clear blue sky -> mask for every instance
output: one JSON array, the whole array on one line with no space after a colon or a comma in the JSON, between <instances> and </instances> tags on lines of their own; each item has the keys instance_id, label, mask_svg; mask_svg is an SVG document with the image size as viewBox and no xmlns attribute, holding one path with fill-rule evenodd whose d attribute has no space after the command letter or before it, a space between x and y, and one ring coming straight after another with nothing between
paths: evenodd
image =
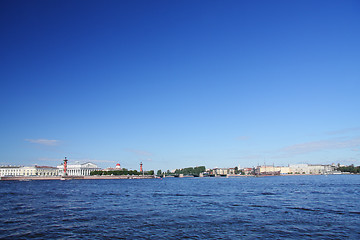
<instances>
[{"instance_id":1,"label":"clear blue sky","mask_svg":"<svg viewBox=\"0 0 360 240\"><path fill-rule=\"evenodd\" d=\"M254 166L262 163L281 165L300 163L329 163L360 164L360 1L208 1L69 1L5 1L0 1L0 80L0 164L43 165L58 165L65 155L72 161L91 161L102 167L114 166L118 161L123 167L137 169L141 160L145 169L172 169L200 165L215 167Z\"/></svg>"}]
</instances>

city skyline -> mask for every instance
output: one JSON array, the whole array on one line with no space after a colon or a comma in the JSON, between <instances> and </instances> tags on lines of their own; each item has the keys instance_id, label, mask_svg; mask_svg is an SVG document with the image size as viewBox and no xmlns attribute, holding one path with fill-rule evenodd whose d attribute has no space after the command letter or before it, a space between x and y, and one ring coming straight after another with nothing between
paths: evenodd
<instances>
[{"instance_id":1,"label":"city skyline","mask_svg":"<svg viewBox=\"0 0 360 240\"><path fill-rule=\"evenodd\" d=\"M360 129L359 118L360 60L359 1L352 1L141 1L2 1L0 11L1 46L0 86L1 112L0 165L58 165L66 155L71 162L93 162L103 169L119 163L125 168L138 169L139 162L143 162L145 169L163 170L205 165L209 168L219 167L252 166L266 164L284 165L302 163L327 164L336 163L360 165Z\"/></svg>"}]
</instances>

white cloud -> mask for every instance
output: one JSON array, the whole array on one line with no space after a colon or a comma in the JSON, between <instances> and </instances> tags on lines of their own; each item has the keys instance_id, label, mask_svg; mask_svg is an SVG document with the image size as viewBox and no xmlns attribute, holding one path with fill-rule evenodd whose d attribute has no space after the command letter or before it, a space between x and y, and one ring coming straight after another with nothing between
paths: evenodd
<instances>
[{"instance_id":1,"label":"white cloud","mask_svg":"<svg viewBox=\"0 0 360 240\"><path fill-rule=\"evenodd\" d=\"M69 161L74 162L78 162L82 163L87 162L102 163L115 163L115 161L109 160L93 159L69 159Z\"/></svg>"},{"instance_id":2,"label":"white cloud","mask_svg":"<svg viewBox=\"0 0 360 240\"><path fill-rule=\"evenodd\" d=\"M355 132L360 130L360 127L356 127L354 128L347 128L339 130L326 132L326 134L331 135L337 135L351 133Z\"/></svg>"},{"instance_id":3,"label":"white cloud","mask_svg":"<svg viewBox=\"0 0 360 240\"><path fill-rule=\"evenodd\" d=\"M360 137L356 137L358 138L346 139L340 139L324 140L297 144L282 148L280 151L288 154L292 154L294 155L298 154L302 154L319 151L337 149L353 148L359 146L360 144Z\"/></svg>"},{"instance_id":4,"label":"white cloud","mask_svg":"<svg viewBox=\"0 0 360 240\"><path fill-rule=\"evenodd\" d=\"M59 145L60 141L58 140L42 139L25 139L25 141L32 143L43 145L50 146L54 146Z\"/></svg>"},{"instance_id":5,"label":"white cloud","mask_svg":"<svg viewBox=\"0 0 360 240\"><path fill-rule=\"evenodd\" d=\"M342 159L341 162L343 164L350 164L359 163L360 162L359 159L351 158L347 158L349 159Z\"/></svg>"},{"instance_id":6,"label":"white cloud","mask_svg":"<svg viewBox=\"0 0 360 240\"><path fill-rule=\"evenodd\" d=\"M68 158L69 162L69 164L79 163L83 163L90 162L97 164L108 163L114 164L115 162L116 161L108 160L97 159L81 158L82 159L78 158L79 159ZM55 162L57 166L62 163L63 163L63 158L59 159L60 158L52 158L42 157L44 158L39 158L36 160L43 162L47 162L52 165L54 165ZM49 163L52 162L54 163ZM36 163L35 165L37 165Z\"/></svg>"}]
</instances>

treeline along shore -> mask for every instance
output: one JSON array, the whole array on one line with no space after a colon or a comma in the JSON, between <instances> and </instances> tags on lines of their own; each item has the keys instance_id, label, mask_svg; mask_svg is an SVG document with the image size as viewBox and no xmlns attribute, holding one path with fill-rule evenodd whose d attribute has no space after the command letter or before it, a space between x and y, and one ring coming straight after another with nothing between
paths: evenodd
<instances>
[{"instance_id":1,"label":"treeline along shore","mask_svg":"<svg viewBox=\"0 0 360 240\"><path fill-rule=\"evenodd\" d=\"M15 180L19 181L42 180L80 180L103 179L147 179L169 177L251 177L274 176L316 175L341 174L360 174L360 166L349 165L349 166L339 165L317 165L303 164L291 165L286 167L268 166L264 165L251 168L242 168L238 167L230 168L220 168L208 169L204 166L190 167L174 170L170 172L169 170L165 171L159 170L155 174L154 170L144 171L141 166L140 171L134 170L129 170L125 168L121 168L119 163L116 168L108 168L100 170L100 168L94 167L90 170L81 170L66 169L64 165L57 168L40 166L30 167L5 166L0 169L0 180ZM90 165L87 163L80 166L86 165Z\"/></svg>"},{"instance_id":2,"label":"treeline along shore","mask_svg":"<svg viewBox=\"0 0 360 240\"><path fill-rule=\"evenodd\" d=\"M136 176L145 175L147 176L154 175L154 170L140 172L136 170L131 170L124 169L120 170L116 170L110 171L99 170L93 171L89 174L92 176L102 176L117 175L115 176L122 175L134 175Z\"/></svg>"}]
</instances>

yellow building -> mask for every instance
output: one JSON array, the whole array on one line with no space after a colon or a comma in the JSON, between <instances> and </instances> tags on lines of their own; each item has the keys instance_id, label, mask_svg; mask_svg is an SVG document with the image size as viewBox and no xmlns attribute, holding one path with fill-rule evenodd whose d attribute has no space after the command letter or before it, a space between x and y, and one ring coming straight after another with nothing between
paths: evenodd
<instances>
[{"instance_id":1,"label":"yellow building","mask_svg":"<svg viewBox=\"0 0 360 240\"><path fill-rule=\"evenodd\" d=\"M268 166L264 165L262 166L258 166L256 169L256 173L259 174L289 174L291 172L289 167L277 166Z\"/></svg>"},{"instance_id":2,"label":"yellow building","mask_svg":"<svg viewBox=\"0 0 360 240\"><path fill-rule=\"evenodd\" d=\"M59 172L58 168L57 167L43 166L35 166L36 170L36 171L35 175L40 176L56 176L60 175Z\"/></svg>"}]
</instances>

